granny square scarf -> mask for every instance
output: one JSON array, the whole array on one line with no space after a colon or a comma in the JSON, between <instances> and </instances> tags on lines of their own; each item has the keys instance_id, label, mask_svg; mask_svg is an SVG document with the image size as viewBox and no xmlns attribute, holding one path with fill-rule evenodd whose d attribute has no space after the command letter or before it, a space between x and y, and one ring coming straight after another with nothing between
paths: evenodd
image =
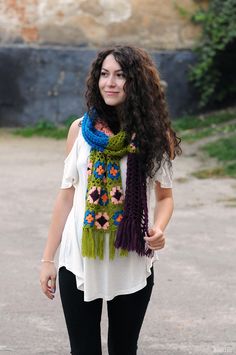
<instances>
[{"instance_id":1,"label":"granny square scarf","mask_svg":"<svg viewBox=\"0 0 236 355\"><path fill-rule=\"evenodd\" d=\"M145 255L152 256L152 251L146 247L144 237L148 232L148 217L146 193L146 177L141 172L135 137L128 142L126 131L120 131L117 135L110 136L95 128L94 122L95 114L95 110L92 115L85 113L82 122L82 133L85 140L91 147L87 170L88 180L82 238L82 255L85 257L104 259L104 248L105 234L109 232L109 255L110 259L114 258L116 249L119 249L119 256L126 256L131 251L136 251L140 256ZM122 190L122 186L120 164L120 159L128 154L127 161L127 171L126 190L125 197Z\"/></svg>"}]
</instances>

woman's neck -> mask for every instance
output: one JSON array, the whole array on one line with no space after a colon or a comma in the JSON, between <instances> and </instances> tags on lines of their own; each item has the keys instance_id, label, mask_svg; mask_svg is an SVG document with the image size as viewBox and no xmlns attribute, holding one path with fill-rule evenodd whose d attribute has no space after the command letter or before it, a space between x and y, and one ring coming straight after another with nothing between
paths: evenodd
<instances>
[{"instance_id":1,"label":"woman's neck","mask_svg":"<svg viewBox=\"0 0 236 355\"><path fill-rule=\"evenodd\" d=\"M97 123L102 123L103 127L108 128L113 134L117 134L120 130L120 122L118 119L117 113L113 110L113 112L105 112L101 114L98 113L98 117L95 120L95 126L96 124Z\"/></svg>"},{"instance_id":2,"label":"woman's neck","mask_svg":"<svg viewBox=\"0 0 236 355\"><path fill-rule=\"evenodd\" d=\"M100 119L99 118L95 124L95 128L100 131L104 132L106 135L111 136L113 135L113 132L112 131L106 123Z\"/></svg>"}]
</instances>

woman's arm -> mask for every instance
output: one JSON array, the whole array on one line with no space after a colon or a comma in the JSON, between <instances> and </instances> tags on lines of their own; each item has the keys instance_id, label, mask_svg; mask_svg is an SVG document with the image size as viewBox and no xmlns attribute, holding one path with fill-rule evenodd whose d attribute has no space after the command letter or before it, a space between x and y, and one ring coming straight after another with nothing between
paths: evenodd
<instances>
[{"instance_id":1,"label":"woman's arm","mask_svg":"<svg viewBox=\"0 0 236 355\"><path fill-rule=\"evenodd\" d=\"M172 192L172 188L162 188L158 181L155 188L156 202L154 222L153 228L149 232L150 237L144 237L150 249L155 250L162 249L165 244L165 240L164 231L172 215L174 206Z\"/></svg>"},{"instance_id":2,"label":"woman's arm","mask_svg":"<svg viewBox=\"0 0 236 355\"><path fill-rule=\"evenodd\" d=\"M53 299L56 286L56 269L54 263L50 262L54 260L55 255L59 245L60 245L62 234L67 218L71 210L73 202L74 194L74 186L66 189L61 189L58 194L55 203L49 228L48 235L42 259L45 261L42 264L40 276L40 280L42 289L48 298ZM77 120L72 123L69 131L67 139L66 150L68 155L72 148L79 131L78 120Z\"/></svg>"},{"instance_id":3,"label":"woman's arm","mask_svg":"<svg viewBox=\"0 0 236 355\"><path fill-rule=\"evenodd\" d=\"M156 182L155 191L156 198L156 202L154 218L154 228L159 228L164 231L172 215L174 207L173 197L171 188L162 188L159 182Z\"/></svg>"},{"instance_id":4,"label":"woman's arm","mask_svg":"<svg viewBox=\"0 0 236 355\"><path fill-rule=\"evenodd\" d=\"M54 260L54 257L61 240L62 233L68 216L72 206L74 194L74 187L71 187L67 189L61 189L58 194L55 203L49 228L47 242L43 254L43 260Z\"/></svg>"}]
</instances>

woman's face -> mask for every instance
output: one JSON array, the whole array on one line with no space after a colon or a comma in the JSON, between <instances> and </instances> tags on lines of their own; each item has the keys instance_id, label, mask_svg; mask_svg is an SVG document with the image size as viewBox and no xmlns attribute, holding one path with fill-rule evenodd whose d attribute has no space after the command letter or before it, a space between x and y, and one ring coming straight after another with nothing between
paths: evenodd
<instances>
[{"instance_id":1,"label":"woman's face","mask_svg":"<svg viewBox=\"0 0 236 355\"><path fill-rule=\"evenodd\" d=\"M99 89L102 96L106 104L112 106L116 106L124 102L126 96L124 90L125 78L122 70L118 62L117 62L112 54L109 54L105 59L102 64L100 76L98 86L99 84Z\"/></svg>"}]
</instances>

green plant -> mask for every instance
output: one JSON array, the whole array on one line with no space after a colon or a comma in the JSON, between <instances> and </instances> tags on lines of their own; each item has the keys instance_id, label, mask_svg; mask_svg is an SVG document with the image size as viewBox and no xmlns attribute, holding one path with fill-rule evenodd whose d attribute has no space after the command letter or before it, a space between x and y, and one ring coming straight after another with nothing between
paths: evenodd
<instances>
[{"instance_id":1,"label":"green plant","mask_svg":"<svg viewBox=\"0 0 236 355\"><path fill-rule=\"evenodd\" d=\"M173 121L174 128L185 143L191 143L206 137L211 137L213 140L203 145L202 144L200 149L206 153L210 157L214 158L218 161L216 167L208 168L194 172L192 175L198 178L203 179L215 177L226 177L228 176L236 178L236 121L236 112L234 107L229 109L197 116L193 116L183 117Z\"/></svg>"},{"instance_id":2,"label":"green plant","mask_svg":"<svg viewBox=\"0 0 236 355\"><path fill-rule=\"evenodd\" d=\"M191 17L193 22L202 25L203 30L201 40L194 50L197 54L197 63L190 69L189 78L199 93L200 98L199 103L200 108L211 104L222 103L226 100L232 99L236 93L236 65L236 4L236 0L210 0L208 10L201 8Z\"/></svg>"},{"instance_id":3,"label":"green plant","mask_svg":"<svg viewBox=\"0 0 236 355\"><path fill-rule=\"evenodd\" d=\"M206 152L207 152L210 157L216 158L220 161L232 161L236 160L236 135L232 135L232 136L225 138L220 139L215 142L211 142L206 144L201 148Z\"/></svg>"},{"instance_id":4,"label":"green plant","mask_svg":"<svg viewBox=\"0 0 236 355\"><path fill-rule=\"evenodd\" d=\"M21 128L16 129L13 133L24 137L40 136L43 137L51 137L57 139L62 139L66 138L68 131L68 127L64 126L57 126L53 123L47 120L43 119L39 121L33 126L28 126Z\"/></svg>"},{"instance_id":5,"label":"green plant","mask_svg":"<svg viewBox=\"0 0 236 355\"><path fill-rule=\"evenodd\" d=\"M40 120L36 123L35 128L37 131L52 130L56 127L54 123L49 121L45 119L42 119Z\"/></svg>"},{"instance_id":6,"label":"green plant","mask_svg":"<svg viewBox=\"0 0 236 355\"><path fill-rule=\"evenodd\" d=\"M212 125L221 124L227 122L236 118L236 113L235 109L231 109L233 110L223 110L218 112L205 114L206 115L192 116L185 116L177 119L173 121L173 126L175 130L179 131L183 131L193 129L198 129L202 128L211 127Z\"/></svg>"},{"instance_id":7,"label":"green plant","mask_svg":"<svg viewBox=\"0 0 236 355\"><path fill-rule=\"evenodd\" d=\"M215 168L205 169L197 171L193 173L192 172L192 176L194 176L198 178L199 179L206 179L214 177L224 177L226 174L223 167L217 167Z\"/></svg>"},{"instance_id":8,"label":"green plant","mask_svg":"<svg viewBox=\"0 0 236 355\"><path fill-rule=\"evenodd\" d=\"M19 135L26 137L38 136L55 138L56 139L65 139L67 136L69 128L72 123L78 116L73 114L69 116L65 119L61 125L56 125L56 124L45 119L42 119L38 121L35 125L31 126L27 126L22 128L18 128L18 129L14 131L14 134Z\"/></svg>"},{"instance_id":9,"label":"green plant","mask_svg":"<svg viewBox=\"0 0 236 355\"><path fill-rule=\"evenodd\" d=\"M216 158L220 163L218 168L211 169L207 169L199 172L195 174L195 176L203 178L211 176L227 176L236 177L236 134L226 138L219 139L216 141L208 143L201 148L204 151L211 157Z\"/></svg>"}]
</instances>

